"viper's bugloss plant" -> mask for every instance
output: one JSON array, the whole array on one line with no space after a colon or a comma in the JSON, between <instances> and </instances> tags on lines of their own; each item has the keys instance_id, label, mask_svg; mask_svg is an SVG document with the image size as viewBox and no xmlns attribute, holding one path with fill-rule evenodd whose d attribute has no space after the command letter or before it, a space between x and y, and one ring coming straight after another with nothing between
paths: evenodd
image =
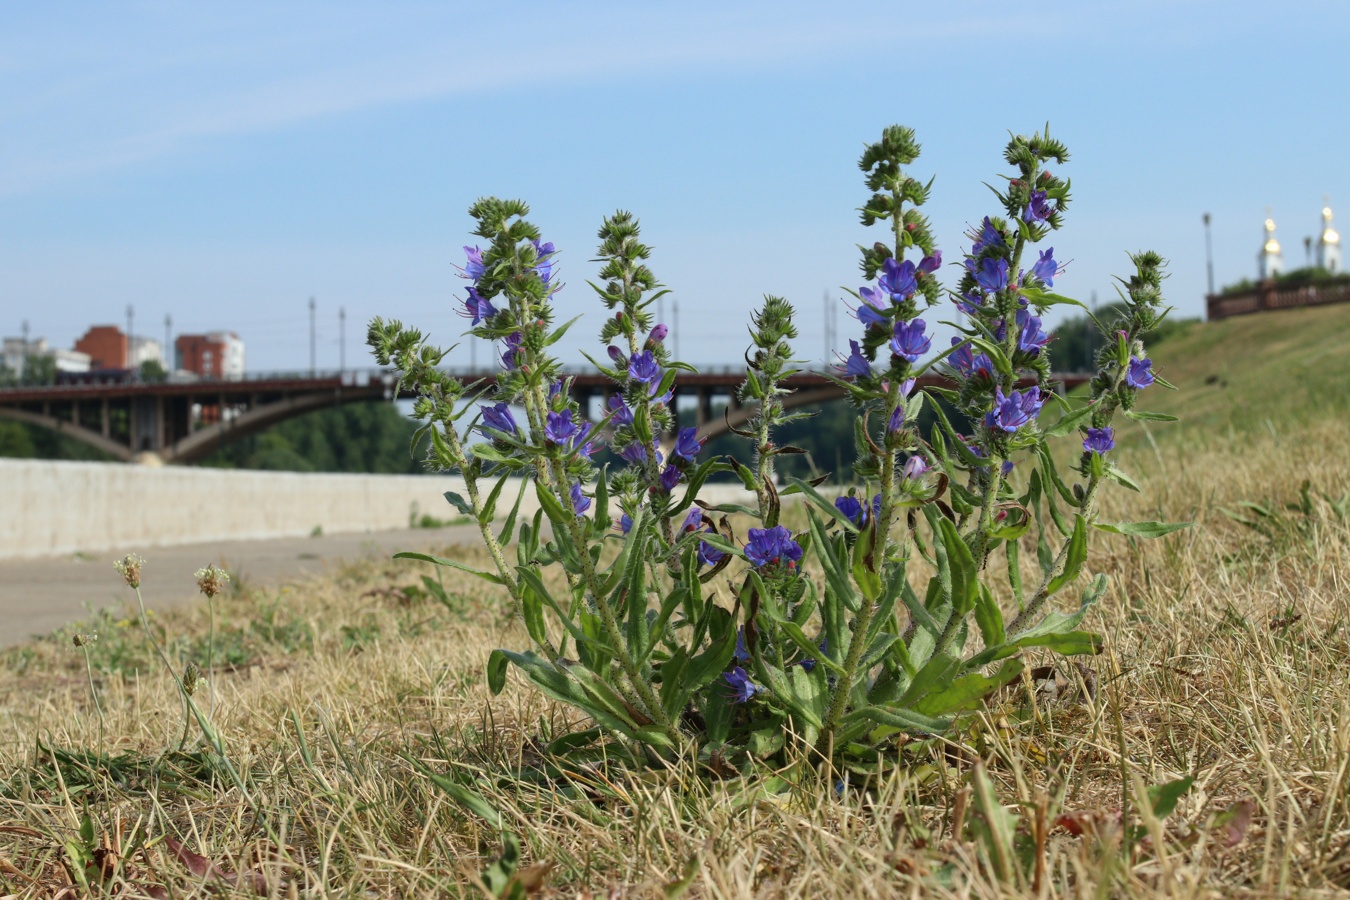
<instances>
[{"instance_id":1,"label":"viper's bugloss plant","mask_svg":"<svg viewBox=\"0 0 1350 900\"><path fill-rule=\"evenodd\" d=\"M1136 272L1122 283L1125 314L1103 330L1116 336L1099 355L1088 401L1076 406L1051 389L1045 309L1074 301L1051 290L1062 268L1053 249L1036 247L1064 224L1070 184L1057 173L1069 154L1047 133L1011 139L1004 155L1015 171L995 194L997 207L972 230L952 288L940 285L943 259L921 210L932 188L906 172L921 150L910 129L892 125L859 162L871 195L860 212L864 226L885 226L886 238L860 250L864 284L852 293L859 332L832 378L857 408L855 486L831 499L806 480L778 483L776 428L807 414L786 405L796 332L790 303L768 296L752 318L739 433L753 443L752 463L704 459L698 429L679 429L672 398L678 373L692 368L672 358L651 306L665 292L652 273L636 219L621 211L602 223L594 290L607 310L594 365L612 384L600 423L589 423L550 349L574 321L554 326L555 295L562 289L554 256L520 201L480 200L469 211L486 246L465 247L463 313L472 321L468 339L496 342L502 367L495 380L466 385L438 368L446 353L398 322L372 321L368 338L380 365L392 365L417 395L413 410L431 437L431 466L463 473L468 497L446 496L477 523L494 565L491 572L420 554L401 554L465 570L504 588L520 612L534 648L495 650L488 665L489 685L498 692L512 663L549 696L587 712L595 728L559 739L554 749L578 748L607 734L643 756L695 753L715 770L781 755L865 766L901 732L938 733L1019 674L1029 647L1067 655L1099 652L1102 638L1078 627L1107 584L1098 574L1066 614L1048 604L1083 575L1088 542L1095 529L1151 537L1181 526L1097 522L1095 498L1106 480L1137 489L1112 461L1115 414L1159 419L1134 409L1138 392L1164 380L1153 371L1139 337L1162 320L1162 259L1148 251L1132 256ZM754 495L753 505L710 505L697 497L707 477L731 469ZM512 475L531 481L541 510L517 528L522 493L497 530L498 500ZM944 297L963 319L952 345L924 363ZM806 529L795 534L780 520L783 496L804 499ZM1019 551L1033 537L1040 571L1036 584L1023 585ZM1082 450L1067 481L1051 450L1055 438ZM623 463L598 472L590 457L604 441ZM546 566L560 568L567 590L556 593L541 575ZM927 437L916 427L926 404L938 423ZM754 521L739 534L728 513Z\"/></svg>"}]
</instances>

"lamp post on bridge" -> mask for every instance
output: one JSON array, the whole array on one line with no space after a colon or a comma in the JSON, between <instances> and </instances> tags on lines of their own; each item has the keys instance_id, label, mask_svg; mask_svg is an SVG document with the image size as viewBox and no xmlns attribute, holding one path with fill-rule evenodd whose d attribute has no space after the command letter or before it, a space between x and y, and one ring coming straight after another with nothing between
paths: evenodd
<instances>
[{"instance_id":1,"label":"lamp post on bridge","mask_svg":"<svg viewBox=\"0 0 1350 900\"><path fill-rule=\"evenodd\" d=\"M1207 212L1203 214L1203 222L1205 229L1206 253L1208 295L1212 296L1215 290L1214 285L1212 254L1212 246L1210 226L1211 222L1211 215Z\"/></svg>"},{"instance_id":2,"label":"lamp post on bridge","mask_svg":"<svg viewBox=\"0 0 1350 900\"><path fill-rule=\"evenodd\" d=\"M133 333L134 311L133 305L128 304L126 313L127 313L126 357L125 362L126 368L130 369L134 369L132 356L133 348Z\"/></svg>"},{"instance_id":3,"label":"lamp post on bridge","mask_svg":"<svg viewBox=\"0 0 1350 900\"><path fill-rule=\"evenodd\" d=\"M314 297L310 296L309 301L310 343L310 374L312 378L316 377L316 328L315 319L316 305Z\"/></svg>"},{"instance_id":4,"label":"lamp post on bridge","mask_svg":"<svg viewBox=\"0 0 1350 900\"><path fill-rule=\"evenodd\" d=\"M340 361L339 368L340 374L345 372L345 307L339 307L339 339Z\"/></svg>"}]
</instances>

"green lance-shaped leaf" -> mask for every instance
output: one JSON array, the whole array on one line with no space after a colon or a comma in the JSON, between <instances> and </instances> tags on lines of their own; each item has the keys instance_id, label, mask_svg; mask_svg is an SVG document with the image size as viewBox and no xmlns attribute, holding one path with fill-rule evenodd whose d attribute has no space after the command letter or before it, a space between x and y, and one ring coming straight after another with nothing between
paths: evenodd
<instances>
[{"instance_id":1,"label":"green lance-shaped leaf","mask_svg":"<svg viewBox=\"0 0 1350 900\"><path fill-rule=\"evenodd\" d=\"M1084 591L1079 609L1070 615L1051 610L1040 622L1018 635L1011 641L995 646L988 646L985 650L966 661L963 668L967 670L977 669L1010 656L1025 648L1043 646L1063 655L1088 655L1100 652L1103 639L1098 635L1075 630L1086 616L1089 609L1105 592L1108 582L1105 574L1099 574Z\"/></svg>"},{"instance_id":2,"label":"green lance-shaped leaf","mask_svg":"<svg viewBox=\"0 0 1350 900\"><path fill-rule=\"evenodd\" d=\"M466 501L462 496L455 492L451 491L444 492L445 499L463 515L474 519L476 515L471 504Z\"/></svg>"},{"instance_id":3,"label":"green lance-shaped leaf","mask_svg":"<svg viewBox=\"0 0 1350 900\"><path fill-rule=\"evenodd\" d=\"M1091 415L1095 412L1095 404L1091 402L1064 415L1051 426L1044 430L1044 436L1052 438L1064 436L1078 429L1081 425L1090 420Z\"/></svg>"},{"instance_id":4,"label":"green lance-shaped leaf","mask_svg":"<svg viewBox=\"0 0 1350 900\"><path fill-rule=\"evenodd\" d=\"M1135 522L1131 523L1112 523L1096 522L1093 526L1108 533L1147 538L1157 538L1192 526L1194 523Z\"/></svg>"},{"instance_id":5,"label":"green lance-shaped leaf","mask_svg":"<svg viewBox=\"0 0 1350 900\"><path fill-rule=\"evenodd\" d=\"M477 569L455 560L439 557L429 554L411 551L404 551L394 554L393 559L412 559L431 563L440 566L448 567L469 573L493 584L504 585L504 581L496 574Z\"/></svg>"},{"instance_id":6,"label":"green lance-shaped leaf","mask_svg":"<svg viewBox=\"0 0 1350 900\"><path fill-rule=\"evenodd\" d=\"M944 516L938 516L937 520L946 554L950 575L951 585L950 594L953 607L952 616L964 616L974 608L978 592L978 574L976 564L970 549L960 536L954 523Z\"/></svg>"},{"instance_id":7,"label":"green lance-shaped leaf","mask_svg":"<svg viewBox=\"0 0 1350 900\"><path fill-rule=\"evenodd\" d=\"M1065 552L1065 560L1062 572L1050 580L1045 590L1045 596L1052 597L1065 585L1076 579L1086 559L1087 553L1086 531L1087 523L1082 515L1076 515L1072 533Z\"/></svg>"},{"instance_id":8,"label":"green lance-shaped leaf","mask_svg":"<svg viewBox=\"0 0 1350 900\"><path fill-rule=\"evenodd\" d=\"M974 708L980 700L1017 677L1024 667L1020 658L1007 661L993 676L986 676L978 672L970 672L954 679L950 684L930 691L914 703L914 709L919 713L937 717Z\"/></svg>"}]
</instances>

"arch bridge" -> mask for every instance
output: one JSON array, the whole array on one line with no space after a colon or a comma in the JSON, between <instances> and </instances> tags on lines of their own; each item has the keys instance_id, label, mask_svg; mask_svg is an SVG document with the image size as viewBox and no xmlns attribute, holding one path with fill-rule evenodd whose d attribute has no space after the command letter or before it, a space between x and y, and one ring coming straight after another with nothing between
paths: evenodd
<instances>
[{"instance_id":1,"label":"arch bridge","mask_svg":"<svg viewBox=\"0 0 1350 900\"><path fill-rule=\"evenodd\" d=\"M384 369L308 374L268 373L237 380L172 381L155 383L118 381L0 388L0 417L50 428L126 462L153 456L160 462L182 464L199 461L224 444L249 436L280 422L327 407L349 403L412 398L411 392L397 390L397 377ZM736 393L743 380L743 370L730 368L693 373L681 372L676 382L674 404L682 426L697 425L700 438L714 438L746 423L756 409L740 405ZM803 371L786 380L794 392L783 399L786 408L818 406L845 396L843 390L819 373ZM613 382L592 370L565 373L571 380L571 391L589 417L598 420L614 387ZM455 372L465 383L489 384L495 380L495 371ZM1067 389L1085 382L1088 375L1058 375L1054 380ZM924 376L919 386L949 384L943 376ZM714 401L724 399L723 416L714 416Z\"/></svg>"}]
</instances>

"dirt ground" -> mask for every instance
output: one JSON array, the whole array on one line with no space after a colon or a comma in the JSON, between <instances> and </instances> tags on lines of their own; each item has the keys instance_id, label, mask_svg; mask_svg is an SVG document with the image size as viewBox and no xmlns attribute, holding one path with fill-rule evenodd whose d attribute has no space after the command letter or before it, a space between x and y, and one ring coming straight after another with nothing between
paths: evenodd
<instances>
[{"instance_id":1,"label":"dirt ground","mask_svg":"<svg viewBox=\"0 0 1350 900\"><path fill-rule=\"evenodd\" d=\"M0 560L0 647L15 645L34 635L46 633L85 615L88 609L132 601L133 594L113 569L112 560L133 551L147 560L142 574L142 593L148 606L161 608L198 597L193 572L214 562L249 585L277 585L329 571L341 561L368 556L389 556L401 550L426 550L480 539L473 526L454 526L441 529L422 529L249 541L215 542L153 548L127 547L124 553L85 554L18 560Z\"/></svg>"}]
</instances>

